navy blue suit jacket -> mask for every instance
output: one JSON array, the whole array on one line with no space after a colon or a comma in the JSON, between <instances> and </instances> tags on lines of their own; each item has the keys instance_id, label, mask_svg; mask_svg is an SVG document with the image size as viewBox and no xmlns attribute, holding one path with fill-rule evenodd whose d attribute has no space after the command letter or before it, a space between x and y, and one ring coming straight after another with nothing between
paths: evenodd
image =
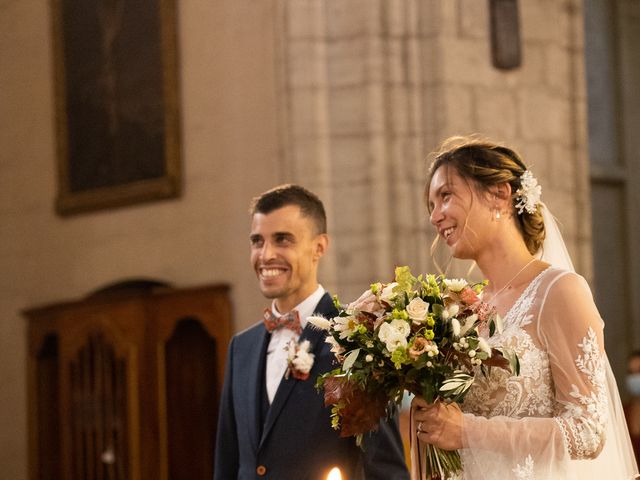
<instances>
[{"instance_id":1,"label":"navy blue suit jacket","mask_svg":"<svg viewBox=\"0 0 640 480\"><path fill-rule=\"evenodd\" d=\"M261 412L266 354L270 335L260 322L233 337L229 346L223 390L220 405L215 457L214 480L254 480L261 479L284 480L325 480L329 469L335 466L340 468L344 479L408 480L409 476L405 464L401 439L395 419L382 421L378 433L365 436L365 452L356 446L353 438L340 438L338 432L331 428L330 408L324 407L323 393L314 387L318 375L336 368L335 358L325 340L326 333L308 326L301 334L300 340L308 339L316 359L307 381L283 378L263 423ZM316 308L317 313L329 318L337 314L330 296L325 294Z\"/></svg>"}]
</instances>

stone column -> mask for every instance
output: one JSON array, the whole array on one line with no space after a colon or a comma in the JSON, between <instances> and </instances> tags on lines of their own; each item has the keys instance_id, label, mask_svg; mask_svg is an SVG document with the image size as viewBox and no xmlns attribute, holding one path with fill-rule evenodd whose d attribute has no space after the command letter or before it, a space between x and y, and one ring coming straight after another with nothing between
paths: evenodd
<instances>
[{"instance_id":1,"label":"stone column","mask_svg":"<svg viewBox=\"0 0 640 480\"><path fill-rule=\"evenodd\" d=\"M392 279L394 264L412 264L417 269L427 269L428 259L425 207L422 198L426 166L422 109L423 98L418 1L356 0L344 1L280 0L282 22L281 115L283 138L282 160L285 177L301 183L320 194L328 209L330 231L334 242L323 272L323 281L347 300L358 294L374 279Z\"/></svg>"}]
</instances>

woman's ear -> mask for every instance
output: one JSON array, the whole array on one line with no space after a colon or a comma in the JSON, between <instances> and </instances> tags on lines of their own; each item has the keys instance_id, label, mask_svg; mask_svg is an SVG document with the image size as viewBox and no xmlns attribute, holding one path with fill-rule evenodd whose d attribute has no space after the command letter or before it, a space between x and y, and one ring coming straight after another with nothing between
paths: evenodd
<instances>
[{"instance_id":1,"label":"woman's ear","mask_svg":"<svg viewBox=\"0 0 640 480\"><path fill-rule=\"evenodd\" d=\"M505 182L491 186L489 190L490 204L494 212L497 219L499 219L502 215L509 214L513 208L512 196L511 198L512 190L510 184Z\"/></svg>"},{"instance_id":2,"label":"woman's ear","mask_svg":"<svg viewBox=\"0 0 640 480\"><path fill-rule=\"evenodd\" d=\"M507 207L511 205L511 186L507 182L503 182L492 186L489 190L490 195L493 202L497 204L496 206Z\"/></svg>"},{"instance_id":3,"label":"woman's ear","mask_svg":"<svg viewBox=\"0 0 640 480\"><path fill-rule=\"evenodd\" d=\"M491 187L490 191L493 197L497 200L510 200L512 193L511 185L506 182L501 183Z\"/></svg>"}]
</instances>

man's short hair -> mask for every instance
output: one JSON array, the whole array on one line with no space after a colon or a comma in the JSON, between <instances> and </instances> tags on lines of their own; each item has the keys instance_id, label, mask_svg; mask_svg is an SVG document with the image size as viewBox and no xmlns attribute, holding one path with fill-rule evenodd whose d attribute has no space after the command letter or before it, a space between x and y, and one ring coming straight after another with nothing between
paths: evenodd
<instances>
[{"instance_id":1,"label":"man's short hair","mask_svg":"<svg viewBox=\"0 0 640 480\"><path fill-rule=\"evenodd\" d=\"M323 234L327 232L326 219L326 213L322 201L314 194L303 187L293 184L284 184L271 189L254 198L251 203L250 212L252 216L257 213L268 214L277 209L290 205L294 205L299 207L302 215L312 219L316 228L316 234Z\"/></svg>"}]
</instances>

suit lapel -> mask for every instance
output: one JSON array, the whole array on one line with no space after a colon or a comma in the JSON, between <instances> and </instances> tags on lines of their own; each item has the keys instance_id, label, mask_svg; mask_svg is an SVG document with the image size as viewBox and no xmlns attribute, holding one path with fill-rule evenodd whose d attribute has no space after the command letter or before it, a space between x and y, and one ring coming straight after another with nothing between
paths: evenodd
<instances>
[{"instance_id":1,"label":"suit lapel","mask_svg":"<svg viewBox=\"0 0 640 480\"><path fill-rule=\"evenodd\" d=\"M264 388L265 378L265 370L266 354L270 336L265 329L261 334L261 350L259 356L251 355L246 356L250 361L250 365L248 365L248 380L246 401L248 402L247 415L247 420L251 437L251 443L257 451L262 430L262 417L261 413L262 405L262 388Z\"/></svg>"},{"instance_id":2,"label":"suit lapel","mask_svg":"<svg viewBox=\"0 0 640 480\"><path fill-rule=\"evenodd\" d=\"M331 318L338 315L338 311L336 310L335 306L331 297L328 293L325 293L319 302L315 310L315 314L321 315L327 318Z\"/></svg>"},{"instance_id":3,"label":"suit lapel","mask_svg":"<svg viewBox=\"0 0 640 480\"><path fill-rule=\"evenodd\" d=\"M274 424L281 412L287 400L298 381L290 376L288 379L284 378L281 381L273 401L269 410L267 416L260 445L264 442ZM307 324L300 337L299 342L307 339L310 343L310 351L314 353L317 357L323 345L325 336L325 332L315 328ZM318 304L314 313L324 315L322 316L331 317L337 314L331 298L326 292Z\"/></svg>"}]
</instances>

